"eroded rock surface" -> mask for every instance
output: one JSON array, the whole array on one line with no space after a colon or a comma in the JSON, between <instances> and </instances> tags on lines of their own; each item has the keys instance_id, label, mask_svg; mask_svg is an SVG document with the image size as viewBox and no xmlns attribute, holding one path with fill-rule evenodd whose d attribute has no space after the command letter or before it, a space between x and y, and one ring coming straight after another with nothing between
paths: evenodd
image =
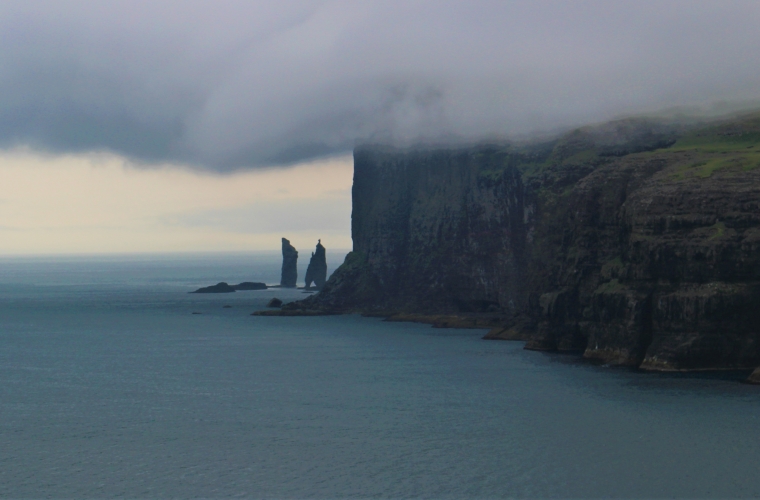
<instances>
[{"instance_id":1,"label":"eroded rock surface","mask_svg":"<svg viewBox=\"0 0 760 500\"><path fill-rule=\"evenodd\" d=\"M319 240L316 246L316 250L312 254L306 273L305 282L305 286L307 289L312 288L312 283L315 284L313 288L322 289L326 281L327 277L326 251L320 240Z\"/></svg>"},{"instance_id":2,"label":"eroded rock surface","mask_svg":"<svg viewBox=\"0 0 760 500\"><path fill-rule=\"evenodd\" d=\"M282 238L282 252L283 260L281 274L281 280L280 284L282 287L295 288L297 281L297 266L298 252L290 243L286 238Z\"/></svg>"},{"instance_id":3,"label":"eroded rock surface","mask_svg":"<svg viewBox=\"0 0 760 500\"><path fill-rule=\"evenodd\" d=\"M284 307L289 310L378 313L500 315L500 327L489 333L489 338L521 338L530 349L575 351L602 363L635 366L650 370L691 370L757 367L760 363L760 115L750 115L728 121L689 126L645 120L627 120L579 129L552 141L520 146L506 144L468 148L400 150L386 147L362 147L355 151L352 228L354 250L317 295Z\"/></svg>"}]
</instances>

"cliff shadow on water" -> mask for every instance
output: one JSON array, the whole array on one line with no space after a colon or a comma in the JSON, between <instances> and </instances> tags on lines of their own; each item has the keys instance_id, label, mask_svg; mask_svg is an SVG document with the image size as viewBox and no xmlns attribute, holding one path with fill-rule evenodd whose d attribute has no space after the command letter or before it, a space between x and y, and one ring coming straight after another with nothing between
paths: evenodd
<instances>
[{"instance_id":1,"label":"cliff shadow on water","mask_svg":"<svg viewBox=\"0 0 760 500\"><path fill-rule=\"evenodd\" d=\"M554 139L531 143L483 144L469 147L401 149L384 146L365 146L355 149L352 228L354 250L316 296L285 306L288 311L354 312L430 322L443 326L493 326L489 338L526 340L528 349L583 352L584 357L604 363L659 371L747 369L760 365L760 113L692 124L662 119L630 119L577 129Z\"/></svg>"}]
</instances>

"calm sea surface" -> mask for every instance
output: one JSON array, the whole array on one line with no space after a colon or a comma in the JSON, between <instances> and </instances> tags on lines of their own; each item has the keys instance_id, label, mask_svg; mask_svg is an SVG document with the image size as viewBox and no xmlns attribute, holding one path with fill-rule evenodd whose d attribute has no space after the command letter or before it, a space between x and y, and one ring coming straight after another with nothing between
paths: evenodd
<instances>
[{"instance_id":1,"label":"calm sea surface","mask_svg":"<svg viewBox=\"0 0 760 500\"><path fill-rule=\"evenodd\" d=\"M654 375L588 365L574 357L523 351L521 343L483 341L479 330L446 330L360 317L274 318L249 316L274 296L289 300L306 296L300 291L274 289L218 295L189 295L188 291L220 281L279 281L279 256L261 255L0 259L0 497L134 498L311 497L474 498L521 497L760 497L760 388L737 383L735 374L719 376ZM329 254L331 271L343 257Z\"/></svg>"}]
</instances>

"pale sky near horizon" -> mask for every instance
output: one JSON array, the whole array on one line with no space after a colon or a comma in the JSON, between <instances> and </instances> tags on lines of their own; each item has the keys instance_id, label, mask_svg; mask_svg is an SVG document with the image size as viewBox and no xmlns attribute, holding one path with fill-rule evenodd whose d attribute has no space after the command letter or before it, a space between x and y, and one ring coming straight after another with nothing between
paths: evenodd
<instances>
[{"instance_id":1,"label":"pale sky near horizon","mask_svg":"<svg viewBox=\"0 0 760 500\"><path fill-rule=\"evenodd\" d=\"M327 249L342 250L351 249L350 233L352 157L345 156L305 163L287 168L243 171L225 175L168 165L148 169L132 166L122 158L113 154L41 155L25 149L0 154L0 255L161 252L238 252L281 249L281 237L287 237L297 249L308 255L320 237Z\"/></svg>"},{"instance_id":2,"label":"pale sky near horizon","mask_svg":"<svg viewBox=\"0 0 760 500\"><path fill-rule=\"evenodd\" d=\"M277 250L282 236L292 239L299 250L311 249L320 237L328 248L350 249L351 149L361 143L465 142L526 135L675 107L711 109L715 103L760 103L760 0L301 0L5 0L0 3L0 255L17 254Z\"/></svg>"}]
</instances>

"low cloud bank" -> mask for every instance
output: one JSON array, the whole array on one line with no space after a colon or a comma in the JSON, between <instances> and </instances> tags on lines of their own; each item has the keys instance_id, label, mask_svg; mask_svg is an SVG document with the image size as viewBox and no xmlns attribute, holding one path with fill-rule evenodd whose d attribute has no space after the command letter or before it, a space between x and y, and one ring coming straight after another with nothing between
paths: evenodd
<instances>
[{"instance_id":1,"label":"low cloud bank","mask_svg":"<svg viewBox=\"0 0 760 500\"><path fill-rule=\"evenodd\" d=\"M467 140L527 133L671 107L760 98L760 29L760 3L753 0L710 2L697 1L475 2L418 1L232 2L149 1L32 3L12 0L0 4L0 148L27 146L54 154L108 150L142 163L170 162L219 171L285 165L349 151L357 141L406 143L421 140Z\"/></svg>"}]
</instances>

